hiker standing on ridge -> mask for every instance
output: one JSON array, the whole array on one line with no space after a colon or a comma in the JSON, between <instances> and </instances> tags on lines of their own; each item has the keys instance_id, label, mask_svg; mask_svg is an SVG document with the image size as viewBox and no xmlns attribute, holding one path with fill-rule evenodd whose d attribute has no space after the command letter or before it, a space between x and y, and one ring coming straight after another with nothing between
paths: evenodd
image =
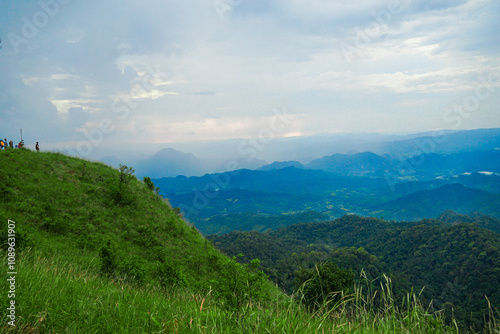
<instances>
[{"instance_id":1,"label":"hiker standing on ridge","mask_svg":"<svg viewBox=\"0 0 500 334\"><path fill-rule=\"evenodd\" d=\"M39 144L40 143L36 142L36 146L35 147L37 152L39 152L40 148L39 150Z\"/></svg>"},{"instance_id":2,"label":"hiker standing on ridge","mask_svg":"<svg viewBox=\"0 0 500 334\"><path fill-rule=\"evenodd\" d=\"M13 150L14 147L13 142L11 139L9 142L10 149L11 147Z\"/></svg>"}]
</instances>

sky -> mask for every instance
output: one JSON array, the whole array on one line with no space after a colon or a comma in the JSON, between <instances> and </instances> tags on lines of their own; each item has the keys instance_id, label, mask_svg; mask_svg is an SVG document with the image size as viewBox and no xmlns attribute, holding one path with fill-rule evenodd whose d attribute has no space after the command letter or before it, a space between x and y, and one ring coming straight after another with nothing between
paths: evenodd
<instances>
[{"instance_id":1,"label":"sky","mask_svg":"<svg viewBox=\"0 0 500 334\"><path fill-rule=\"evenodd\" d=\"M0 17L0 136L20 140L20 128L27 143L41 142L42 148L64 150L84 156L91 155L101 148L123 149L132 146L162 145L166 147L179 143L192 143L240 138L258 138L262 140L333 133L407 133L445 129L453 130L500 127L500 2L495 0L196 0L97 1L93 0L2 0Z\"/></svg>"}]
</instances>

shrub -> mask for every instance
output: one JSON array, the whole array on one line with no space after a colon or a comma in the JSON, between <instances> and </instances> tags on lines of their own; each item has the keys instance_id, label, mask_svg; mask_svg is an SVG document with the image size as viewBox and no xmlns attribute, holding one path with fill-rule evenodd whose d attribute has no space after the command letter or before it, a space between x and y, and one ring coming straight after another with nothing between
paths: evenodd
<instances>
[{"instance_id":1,"label":"shrub","mask_svg":"<svg viewBox=\"0 0 500 334\"><path fill-rule=\"evenodd\" d=\"M300 296L309 308L316 309L328 303L340 301L343 295L349 294L353 291L354 280L353 282L354 274L350 271L340 269L336 264L329 262L317 263L313 269L302 269L297 274L295 284L298 289Z\"/></svg>"},{"instance_id":2,"label":"shrub","mask_svg":"<svg viewBox=\"0 0 500 334\"><path fill-rule=\"evenodd\" d=\"M251 301L267 298L266 285L267 276L262 271L258 270L261 262L257 259L252 260L249 265L236 262L236 257L234 257L221 268L218 279L213 281L215 288L214 294L221 300L227 308L238 311ZM238 257L242 257L241 253Z\"/></svg>"},{"instance_id":3,"label":"shrub","mask_svg":"<svg viewBox=\"0 0 500 334\"><path fill-rule=\"evenodd\" d=\"M113 274L116 268L116 261L114 252L109 239L104 246L102 246L99 252L100 262L101 260L101 265L100 269L103 274L108 276Z\"/></svg>"},{"instance_id":4,"label":"shrub","mask_svg":"<svg viewBox=\"0 0 500 334\"><path fill-rule=\"evenodd\" d=\"M162 263L158 262L157 265L157 275L159 279L161 286L166 287L183 286L187 286L187 280L185 276L181 271L176 269L174 266L167 262Z\"/></svg>"}]
</instances>

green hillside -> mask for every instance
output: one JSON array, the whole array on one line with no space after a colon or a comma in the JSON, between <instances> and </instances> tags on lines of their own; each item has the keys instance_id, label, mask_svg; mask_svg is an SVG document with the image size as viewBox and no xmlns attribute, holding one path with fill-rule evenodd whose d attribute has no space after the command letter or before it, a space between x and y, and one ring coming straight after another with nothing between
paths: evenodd
<instances>
[{"instance_id":1,"label":"green hillside","mask_svg":"<svg viewBox=\"0 0 500 334\"><path fill-rule=\"evenodd\" d=\"M27 150L0 150L0 236L4 273L0 282L0 333L313 333L458 333L457 327L445 325L440 315L431 313L427 307L411 295L401 304L395 304L388 281L378 308L372 307L370 293L360 285L351 289L344 298L326 299L323 305L311 309L302 302L300 290L295 296L288 296L278 290L258 269L258 261L240 264L219 252L155 193L154 186L147 180L139 181L127 166L117 170L97 162L91 162L55 153L38 153Z\"/></svg>"},{"instance_id":2,"label":"green hillside","mask_svg":"<svg viewBox=\"0 0 500 334\"><path fill-rule=\"evenodd\" d=\"M11 219L17 223L16 231L19 247L24 248L29 247L46 255L57 254L62 257L72 256L77 252L81 254L81 264L87 264L97 256L108 257L110 261L108 270L119 276L127 277L131 280L148 283L160 278L167 280L175 280L190 287L207 288L214 277L213 270L224 265L226 260L200 235L196 229L185 224L172 210L167 203L163 201L142 182L126 172L122 173L103 164L90 162L52 153L36 154L29 151L11 150L1 154L0 193L1 198L0 213L3 220Z\"/></svg>"},{"instance_id":3,"label":"green hillside","mask_svg":"<svg viewBox=\"0 0 500 334\"><path fill-rule=\"evenodd\" d=\"M221 303L221 307L230 310L251 299L266 299L277 293L257 270L248 270L221 254L193 227L185 223L147 184L136 179L129 168L123 168L121 172L101 163L91 162L54 153L37 153L26 150L8 150L0 152L0 208L2 252L7 251L7 220L15 222L15 250L17 258L18 288L15 301L19 306L17 319L19 326L50 329L60 333L69 328L85 332L78 321L90 310L74 309L75 299L82 303L93 298L87 294L97 292L94 302L111 298L123 288L130 296L117 298L118 303L136 298L137 294L154 295L154 291L188 291L202 295L213 294ZM95 317L110 317L109 322L126 320L127 314L113 314L104 306ZM37 300L37 289L47 290L47 300ZM109 332L119 332L120 323L109 324ZM134 310L139 318L148 317L147 310ZM7 298L1 298L3 310L7 308ZM0 290L6 291L6 280L1 281ZM35 283L41 276L47 286ZM144 301L145 305L158 302L158 294L156 300ZM91 282L80 290L80 282ZM55 292L68 289L65 296ZM66 310L74 311L67 320ZM228 283L235 284L229 290ZM138 328L143 327L138 320Z\"/></svg>"}]
</instances>

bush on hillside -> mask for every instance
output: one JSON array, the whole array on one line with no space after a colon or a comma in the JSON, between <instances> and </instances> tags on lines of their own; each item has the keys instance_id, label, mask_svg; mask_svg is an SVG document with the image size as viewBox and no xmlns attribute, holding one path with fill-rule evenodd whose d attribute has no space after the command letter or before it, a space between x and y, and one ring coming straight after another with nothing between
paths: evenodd
<instances>
[{"instance_id":1,"label":"bush on hillside","mask_svg":"<svg viewBox=\"0 0 500 334\"><path fill-rule=\"evenodd\" d=\"M326 304L339 302L343 296L347 295L353 292L354 280L354 274L350 271L340 269L335 263L327 262L317 263L313 269L302 269L297 274L295 283L300 296L307 306L313 309L317 309Z\"/></svg>"},{"instance_id":2,"label":"bush on hillside","mask_svg":"<svg viewBox=\"0 0 500 334\"><path fill-rule=\"evenodd\" d=\"M259 268L261 262L257 259L250 261L250 264L241 264L236 261L236 256L231 259L227 261L225 265L221 269L217 280L212 280L215 289L214 294L221 300L228 309L236 310L240 310L250 302L262 299L266 299L267 295L266 283L267 277ZM238 257L242 257L241 253Z\"/></svg>"}]
</instances>

